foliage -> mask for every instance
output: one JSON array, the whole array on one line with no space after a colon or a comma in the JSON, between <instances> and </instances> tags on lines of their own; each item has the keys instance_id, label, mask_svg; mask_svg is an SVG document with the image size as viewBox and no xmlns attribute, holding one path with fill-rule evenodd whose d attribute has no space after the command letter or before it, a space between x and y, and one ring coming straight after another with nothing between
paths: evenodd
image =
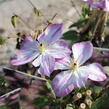
<instances>
[{"instance_id":1,"label":"foliage","mask_svg":"<svg viewBox=\"0 0 109 109\"><path fill-rule=\"evenodd\" d=\"M109 88L107 89L104 91L103 90L103 95L94 101L92 105L91 109L109 109Z\"/></svg>"},{"instance_id":2,"label":"foliage","mask_svg":"<svg viewBox=\"0 0 109 109\"><path fill-rule=\"evenodd\" d=\"M8 108L4 106L0 106L0 109L6 109Z\"/></svg>"}]
</instances>

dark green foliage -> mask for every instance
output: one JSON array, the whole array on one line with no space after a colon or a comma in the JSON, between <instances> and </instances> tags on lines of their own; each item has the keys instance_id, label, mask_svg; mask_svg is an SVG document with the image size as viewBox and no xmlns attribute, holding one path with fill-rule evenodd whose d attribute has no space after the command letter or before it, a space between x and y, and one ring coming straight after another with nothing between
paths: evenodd
<instances>
[{"instance_id":1,"label":"dark green foliage","mask_svg":"<svg viewBox=\"0 0 109 109\"><path fill-rule=\"evenodd\" d=\"M51 102L52 104L52 99L50 97L46 96L42 96L40 97L39 97L35 99L34 99L32 103L41 108L42 108L50 104Z\"/></svg>"},{"instance_id":2,"label":"dark green foliage","mask_svg":"<svg viewBox=\"0 0 109 109\"><path fill-rule=\"evenodd\" d=\"M70 40L76 42L77 40L78 42L80 38L78 32L74 30L70 30L65 33L63 35L62 39L66 40Z\"/></svg>"},{"instance_id":3,"label":"dark green foliage","mask_svg":"<svg viewBox=\"0 0 109 109\"><path fill-rule=\"evenodd\" d=\"M6 109L8 108L4 106L0 106L0 109Z\"/></svg>"},{"instance_id":4,"label":"dark green foliage","mask_svg":"<svg viewBox=\"0 0 109 109\"><path fill-rule=\"evenodd\" d=\"M102 93L103 95L94 101L92 105L91 109L109 109L109 88L105 89Z\"/></svg>"},{"instance_id":5,"label":"dark green foliage","mask_svg":"<svg viewBox=\"0 0 109 109\"><path fill-rule=\"evenodd\" d=\"M85 24L86 24L89 19L89 17L90 9L86 7L82 7L82 17L76 22L72 24L69 28L75 27L79 29L80 28Z\"/></svg>"},{"instance_id":6,"label":"dark green foliage","mask_svg":"<svg viewBox=\"0 0 109 109\"><path fill-rule=\"evenodd\" d=\"M90 15L90 11L89 7L82 7L82 15L84 18L88 17L89 13Z\"/></svg>"},{"instance_id":7,"label":"dark green foliage","mask_svg":"<svg viewBox=\"0 0 109 109\"><path fill-rule=\"evenodd\" d=\"M92 108L90 109L109 109L109 96L103 96L99 98L92 104Z\"/></svg>"},{"instance_id":8,"label":"dark green foliage","mask_svg":"<svg viewBox=\"0 0 109 109\"><path fill-rule=\"evenodd\" d=\"M74 22L69 28L75 27L78 28L82 27L88 20L87 18L83 18L79 19L75 24Z\"/></svg>"},{"instance_id":9,"label":"dark green foliage","mask_svg":"<svg viewBox=\"0 0 109 109\"><path fill-rule=\"evenodd\" d=\"M1 76L0 77L0 86L4 84L5 82L4 78Z\"/></svg>"}]
</instances>

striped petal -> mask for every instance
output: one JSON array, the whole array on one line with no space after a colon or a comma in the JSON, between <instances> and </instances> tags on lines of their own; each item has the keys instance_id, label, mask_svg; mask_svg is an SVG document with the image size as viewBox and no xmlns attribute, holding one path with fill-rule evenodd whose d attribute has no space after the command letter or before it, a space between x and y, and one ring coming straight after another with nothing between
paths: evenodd
<instances>
[{"instance_id":1,"label":"striped petal","mask_svg":"<svg viewBox=\"0 0 109 109\"><path fill-rule=\"evenodd\" d=\"M46 29L38 38L39 42L44 43L48 43L49 44L54 42L58 40L62 35L62 24L50 24Z\"/></svg>"},{"instance_id":2,"label":"striped petal","mask_svg":"<svg viewBox=\"0 0 109 109\"><path fill-rule=\"evenodd\" d=\"M88 78L94 81L103 81L107 78L105 74L102 66L101 65L97 63L92 63L94 64L91 64L87 66L88 68L89 73L90 73Z\"/></svg>"},{"instance_id":3,"label":"striped petal","mask_svg":"<svg viewBox=\"0 0 109 109\"><path fill-rule=\"evenodd\" d=\"M46 55L42 56L42 57L40 66L38 70L38 74L45 76L51 76L49 75L53 72L55 64L55 60L52 56L48 55Z\"/></svg>"},{"instance_id":4,"label":"striped petal","mask_svg":"<svg viewBox=\"0 0 109 109\"><path fill-rule=\"evenodd\" d=\"M73 88L74 90L73 79L74 79L72 75L71 70L66 71L62 72L57 75L56 76L53 80L52 83L52 87L56 95L56 96L63 97L67 95L71 92L72 92Z\"/></svg>"},{"instance_id":5,"label":"striped petal","mask_svg":"<svg viewBox=\"0 0 109 109\"><path fill-rule=\"evenodd\" d=\"M93 44L92 46L91 42L87 41L88 42L83 42L77 43L72 46L73 56L75 61L77 62L79 66L86 62L92 55L93 51Z\"/></svg>"}]
</instances>

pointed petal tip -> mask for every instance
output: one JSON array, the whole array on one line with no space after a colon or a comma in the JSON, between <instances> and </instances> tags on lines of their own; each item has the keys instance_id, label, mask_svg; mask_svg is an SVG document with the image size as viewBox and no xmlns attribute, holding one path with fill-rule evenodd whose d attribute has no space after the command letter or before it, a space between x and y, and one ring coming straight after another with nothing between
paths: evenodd
<instances>
[{"instance_id":1,"label":"pointed petal tip","mask_svg":"<svg viewBox=\"0 0 109 109\"><path fill-rule=\"evenodd\" d=\"M21 62L16 60L11 60L10 63L12 65L17 66L25 64L24 62L23 64L21 60Z\"/></svg>"},{"instance_id":2,"label":"pointed petal tip","mask_svg":"<svg viewBox=\"0 0 109 109\"><path fill-rule=\"evenodd\" d=\"M74 44L73 46L72 44L72 48L75 46L80 46L85 45L83 46L88 45L93 49L93 46L91 42L89 41L82 41L84 42L79 42Z\"/></svg>"}]
</instances>

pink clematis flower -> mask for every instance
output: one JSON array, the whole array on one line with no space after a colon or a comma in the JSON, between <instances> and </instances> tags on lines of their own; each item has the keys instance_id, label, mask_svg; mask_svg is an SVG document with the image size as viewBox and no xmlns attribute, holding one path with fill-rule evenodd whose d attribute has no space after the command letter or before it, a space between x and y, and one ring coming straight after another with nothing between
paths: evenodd
<instances>
[{"instance_id":1,"label":"pink clematis flower","mask_svg":"<svg viewBox=\"0 0 109 109\"><path fill-rule=\"evenodd\" d=\"M93 51L93 47L91 43L91 42L87 41L89 42L85 42L77 43L72 46L73 58L74 59L70 58L67 58L67 57L63 60L61 60L56 64L55 69L61 69L65 70L63 71L58 74L54 78L52 82L52 87L57 96L62 97L67 95L75 88L80 88L84 86L85 86L88 80L89 79L90 79L94 81L104 81L106 78L106 74L105 76L104 71L101 65L97 63L93 63L85 66L83 65L92 55Z\"/></svg>"},{"instance_id":2,"label":"pink clematis flower","mask_svg":"<svg viewBox=\"0 0 109 109\"><path fill-rule=\"evenodd\" d=\"M87 2L91 7L92 8L99 8L104 9L109 12L109 1L107 0L87 0Z\"/></svg>"},{"instance_id":3,"label":"pink clematis flower","mask_svg":"<svg viewBox=\"0 0 109 109\"><path fill-rule=\"evenodd\" d=\"M64 25L60 24L53 24L49 25L43 33L38 37L37 41L32 38L33 37L27 36L23 42L23 43L20 50L17 52L16 57L16 58L11 61L11 64L14 65L20 65L25 64L29 62L33 61L32 64L36 67L40 66L38 70L38 74L44 75L46 76L50 76L50 75L53 71L54 70L55 62L58 59L63 59L66 55L70 55L71 51L68 49L68 45L65 41L61 40L58 39L61 37L62 31L62 26Z\"/></svg>"}]
</instances>

